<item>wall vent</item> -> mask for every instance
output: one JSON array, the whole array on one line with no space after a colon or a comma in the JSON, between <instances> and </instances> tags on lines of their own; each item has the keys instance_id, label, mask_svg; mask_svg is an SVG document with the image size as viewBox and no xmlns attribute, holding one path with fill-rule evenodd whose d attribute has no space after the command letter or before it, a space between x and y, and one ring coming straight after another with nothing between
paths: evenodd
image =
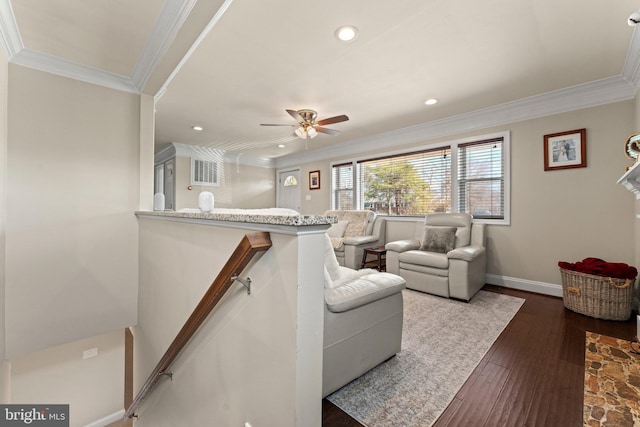
<instances>
[{"instance_id":1,"label":"wall vent","mask_svg":"<svg viewBox=\"0 0 640 427\"><path fill-rule=\"evenodd\" d=\"M220 165L218 161L212 160L204 160L193 158L191 158L191 185L212 186L220 186Z\"/></svg>"}]
</instances>

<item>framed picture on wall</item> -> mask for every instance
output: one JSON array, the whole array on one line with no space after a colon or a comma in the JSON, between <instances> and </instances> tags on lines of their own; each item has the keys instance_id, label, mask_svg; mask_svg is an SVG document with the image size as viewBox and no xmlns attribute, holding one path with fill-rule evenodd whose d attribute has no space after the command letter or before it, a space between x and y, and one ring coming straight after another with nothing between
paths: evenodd
<instances>
[{"instance_id":1,"label":"framed picture on wall","mask_svg":"<svg viewBox=\"0 0 640 427\"><path fill-rule=\"evenodd\" d=\"M586 129L579 129L570 131L546 135L544 137L544 171L560 169L579 168L586 167Z\"/></svg>"},{"instance_id":2,"label":"framed picture on wall","mask_svg":"<svg viewBox=\"0 0 640 427\"><path fill-rule=\"evenodd\" d=\"M318 170L314 171L310 171L309 174L309 189L311 190L320 189L320 172L321 171Z\"/></svg>"}]
</instances>

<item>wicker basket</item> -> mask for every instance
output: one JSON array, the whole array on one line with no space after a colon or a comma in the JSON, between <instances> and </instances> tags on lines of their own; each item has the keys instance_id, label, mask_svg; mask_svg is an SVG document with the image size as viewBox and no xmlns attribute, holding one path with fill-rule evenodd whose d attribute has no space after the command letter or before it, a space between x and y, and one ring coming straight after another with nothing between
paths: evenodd
<instances>
[{"instance_id":1,"label":"wicker basket","mask_svg":"<svg viewBox=\"0 0 640 427\"><path fill-rule=\"evenodd\" d=\"M610 320L618 320L623 321L629 319L631 314L634 285L635 280L629 279L619 279L587 274L564 269L561 268L563 295L563 300L565 307L572 311L596 318Z\"/></svg>"}]
</instances>

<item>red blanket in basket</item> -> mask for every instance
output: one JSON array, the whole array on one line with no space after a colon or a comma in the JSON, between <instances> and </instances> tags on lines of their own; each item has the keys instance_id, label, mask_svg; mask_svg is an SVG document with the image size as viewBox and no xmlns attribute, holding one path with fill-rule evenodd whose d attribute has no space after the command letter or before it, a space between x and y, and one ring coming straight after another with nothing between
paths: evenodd
<instances>
[{"instance_id":1,"label":"red blanket in basket","mask_svg":"<svg viewBox=\"0 0 640 427\"><path fill-rule=\"evenodd\" d=\"M568 270L575 271L587 274L623 279L635 279L637 275L637 270L636 268L625 263L612 263L596 258L585 258L584 260L576 263L558 262L558 267Z\"/></svg>"}]
</instances>

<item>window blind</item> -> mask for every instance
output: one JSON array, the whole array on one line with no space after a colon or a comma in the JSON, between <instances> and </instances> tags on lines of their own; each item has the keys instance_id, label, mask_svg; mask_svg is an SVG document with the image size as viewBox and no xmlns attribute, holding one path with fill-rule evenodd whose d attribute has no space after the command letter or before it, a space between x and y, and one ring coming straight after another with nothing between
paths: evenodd
<instances>
[{"instance_id":1,"label":"window blind","mask_svg":"<svg viewBox=\"0 0 640 427\"><path fill-rule=\"evenodd\" d=\"M465 144L461 144L458 148L458 203L460 212L471 213L475 218L492 219L504 219L504 191L505 185L503 137Z\"/></svg>"},{"instance_id":2,"label":"window blind","mask_svg":"<svg viewBox=\"0 0 640 427\"><path fill-rule=\"evenodd\" d=\"M363 160L358 162L359 190L359 197L362 209L370 209L383 214L394 215L421 215L434 212L451 212L451 152L450 147L441 147L437 149L421 151L394 156Z\"/></svg>"},{"instance_id":3,"label":"window blind","mask_svg":"<svg viewBox=\"0 0 640 427\"><path fill-rule=\"evenodd\" d=\"M335 164L332 169L333 206L334 209L354 209L354 190L353 186L354 180L354 172L353 163Z\"/></svg>"}]
</instances>

